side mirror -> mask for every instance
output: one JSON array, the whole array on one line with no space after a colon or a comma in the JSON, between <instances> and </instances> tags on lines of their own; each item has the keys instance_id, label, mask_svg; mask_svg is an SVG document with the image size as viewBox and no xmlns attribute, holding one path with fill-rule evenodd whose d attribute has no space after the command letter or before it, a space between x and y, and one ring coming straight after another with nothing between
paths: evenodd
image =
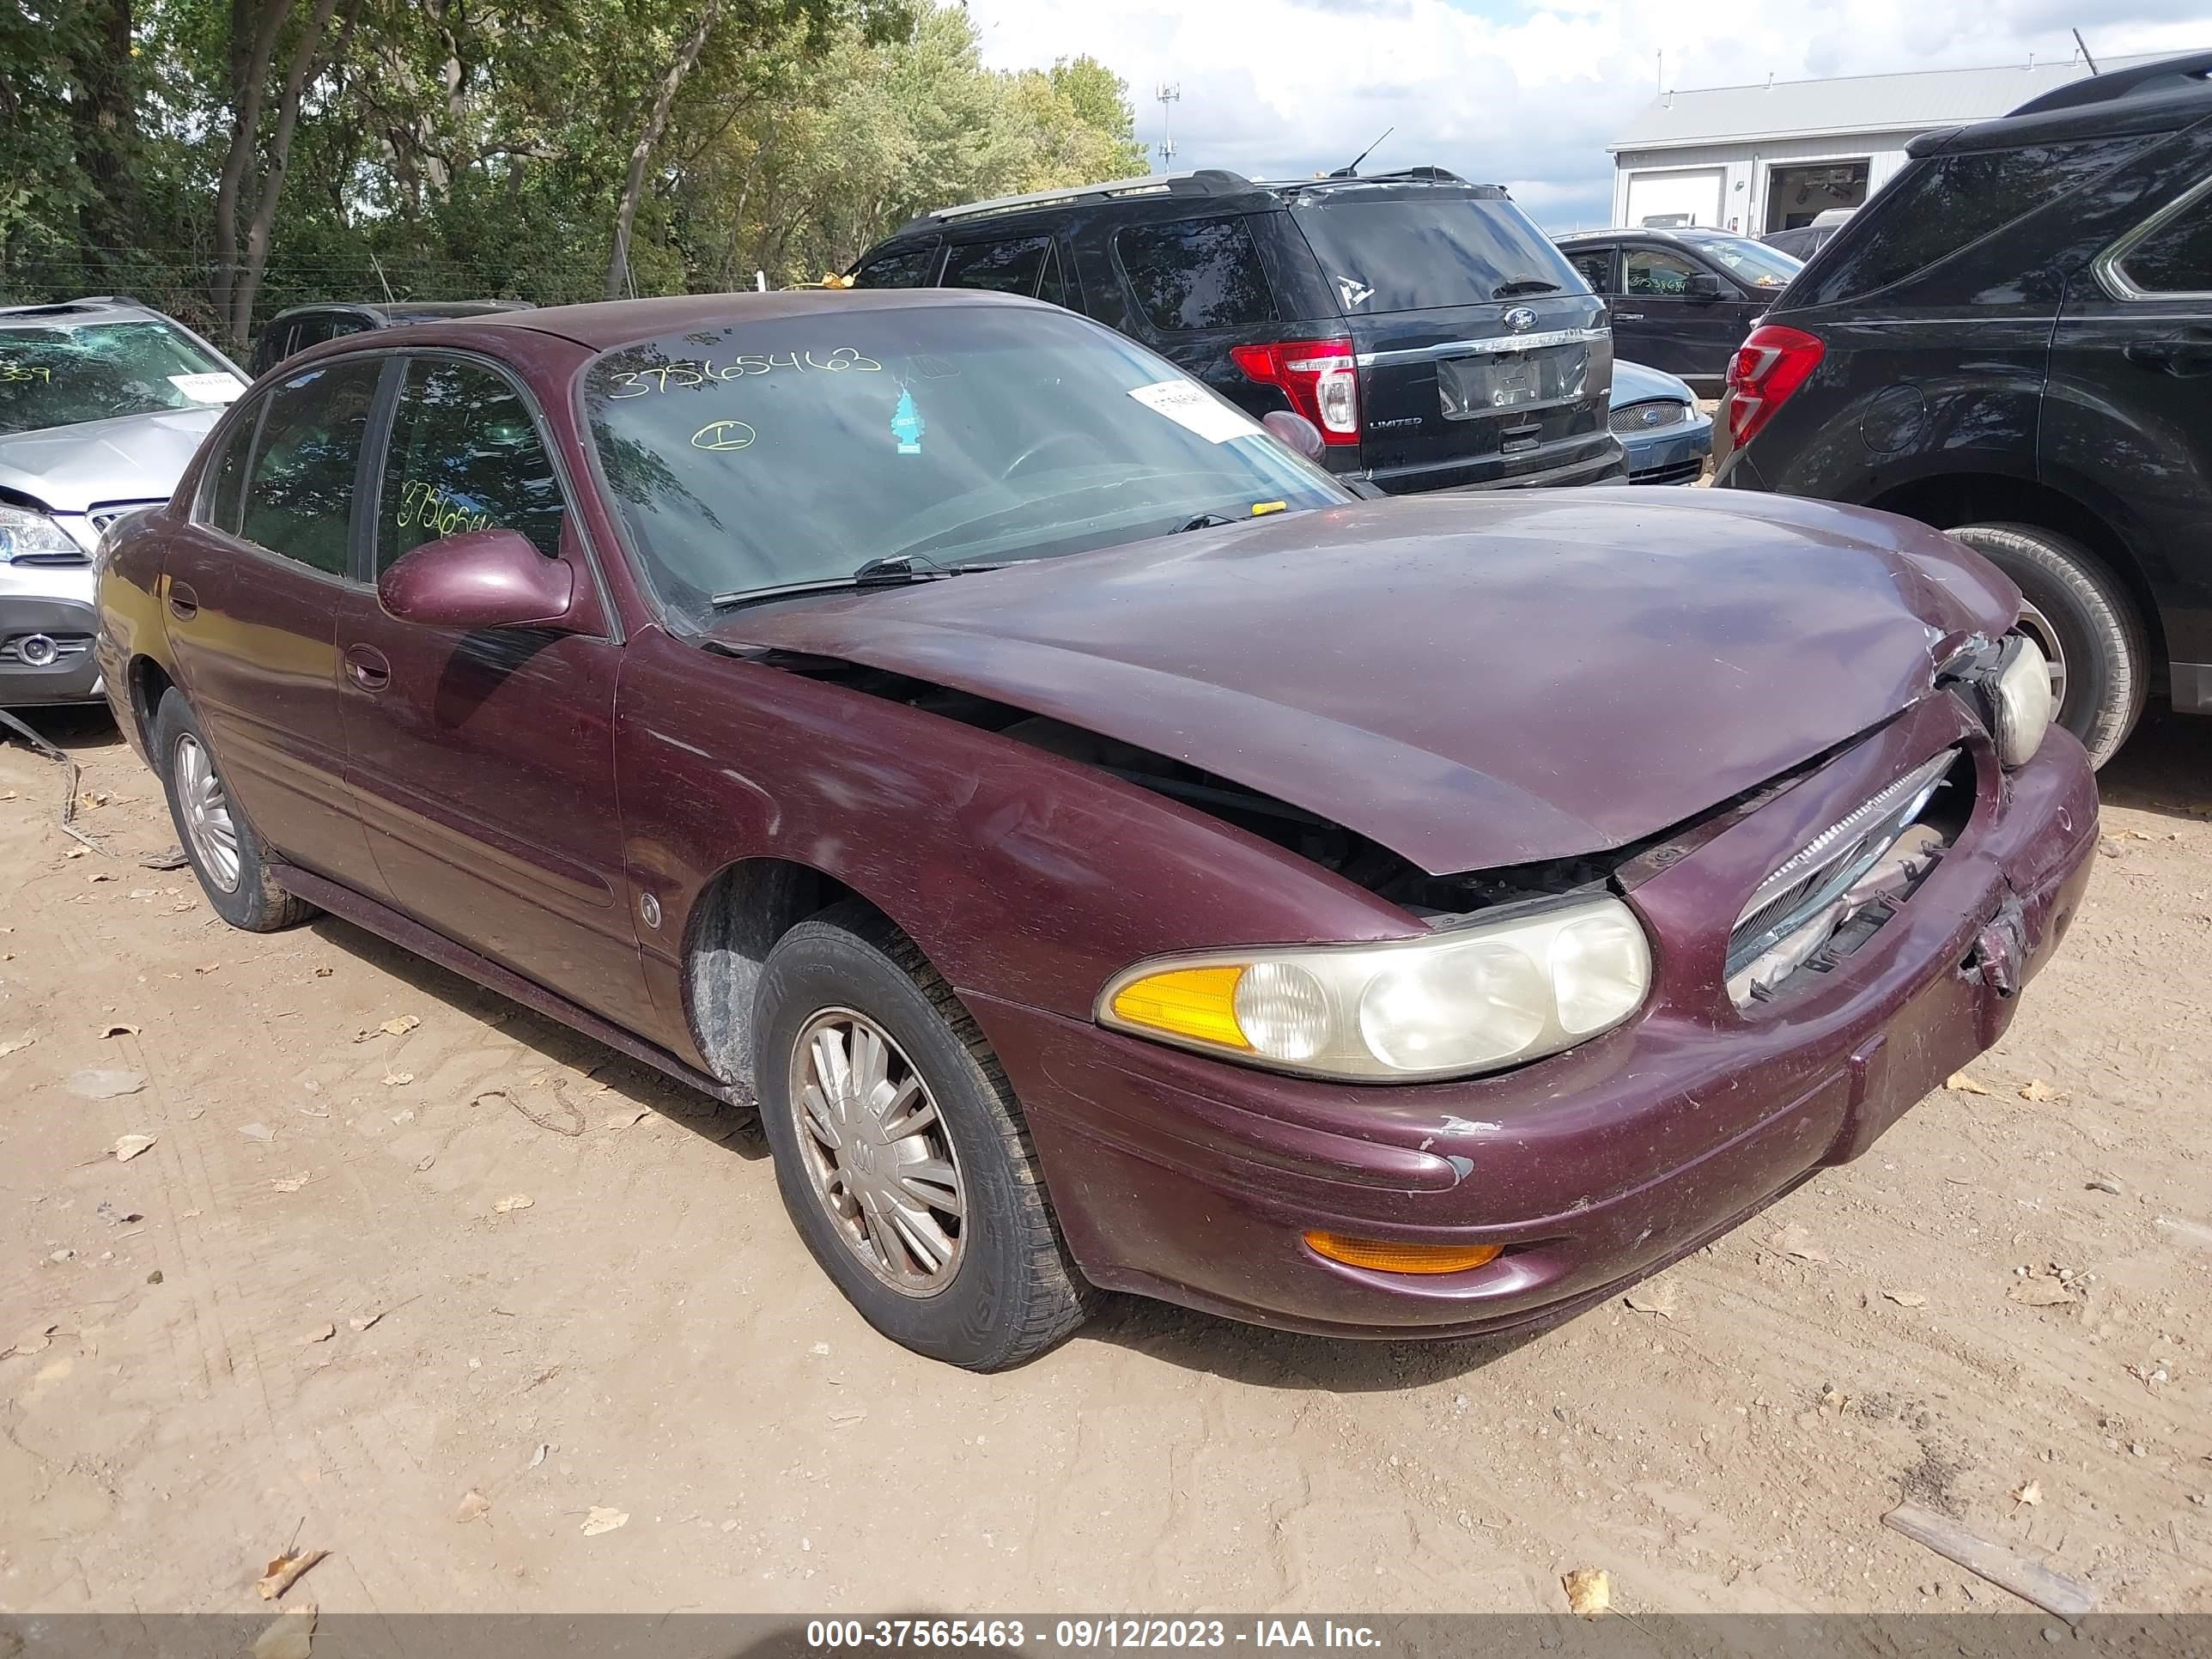
<instances>
[{"instance_id":1,"label":"side mirror","mask_svg":"<svg viewBox=\"0 0 2212 1659\"><path fill-rule=\"evenodd\" d=\"M1309 460L1318 462L1322 458L1325 447L1322 434L1312 422L1301 415L1291 410L1271 410L1262 417L1261 424L1273 435Z\"/></svg>"},{"instance_id":2,"label":"side mirror","mask_svg":"<svg viewBox=\"0 0 2212 1659\"><path fill-rule=\"evenodd\" d=\"M1720 278L1713 274L1702 272L1690 275L1686 280L1682 296L1689 301L1709 302L1720 301L1726 296Z\"/></svg>"},{"instance_id":3,"label":"side mirror","mask_svg":"<svg viewBox=\"0 0 2212 1659\"><path fill-rule=\"evenodd\" d=\"M398 621L471 629L507 627L556 627L569 615L575 579L568 564L544 557L526 537L510 529L486 529L463 532L426 544L400 558L380 574L376 587L382 609Z\"/></svg>"}]
</instances>

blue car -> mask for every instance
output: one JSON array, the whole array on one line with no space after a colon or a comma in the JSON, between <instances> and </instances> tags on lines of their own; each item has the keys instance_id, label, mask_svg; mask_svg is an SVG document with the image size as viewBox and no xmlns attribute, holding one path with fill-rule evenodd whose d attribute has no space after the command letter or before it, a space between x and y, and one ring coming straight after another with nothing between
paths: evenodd
<instances>
[{"instance_id":1,"label":"blue car","mask_svg":"<svg viewBox=\"0 0 2212 1659\"><path fill-rule=\"evenodd\" d=\"M1630 362L1615 362L1608 423L1626 451L1632 484L1683 484L1694 483L1702 474L1714 443L1712 418L1700 411L1692 387L1676 376Z\"/></svg>"}]
</instances>

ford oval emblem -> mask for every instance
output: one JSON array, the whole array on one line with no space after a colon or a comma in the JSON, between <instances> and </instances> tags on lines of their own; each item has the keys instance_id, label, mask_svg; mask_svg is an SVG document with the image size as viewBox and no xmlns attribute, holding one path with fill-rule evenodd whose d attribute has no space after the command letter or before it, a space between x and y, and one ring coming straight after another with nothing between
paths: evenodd
<instances>
[{"instance_id":1,"label":"ford oval emblem","mask_svg":"<svg viewBox=\"0 0 2212 1659\"><path fill-rule=\"evenodd\" d=\"M1536 313L1532 308L1526 307L1516 307L1507 311L1502 319L1506 328L1516 332L1524 331L1533 327L1537 320Z\"/></svg>"}]
</instances>

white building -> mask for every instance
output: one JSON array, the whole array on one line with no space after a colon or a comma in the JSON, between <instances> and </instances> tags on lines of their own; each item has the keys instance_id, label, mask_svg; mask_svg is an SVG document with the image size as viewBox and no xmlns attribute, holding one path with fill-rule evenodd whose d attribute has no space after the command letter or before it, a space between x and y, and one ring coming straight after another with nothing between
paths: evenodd
<instances>
[{"instance_id":1,"label":"white building","mask_svg":"<svg viewBox=\"0 0 2212 1659\"><path fill-rule=\"evenodd\" d=\"M1616 164L1613 225L1703 225L1755 235L1807 224L1823 209L1858 206L1905 164L1906 143L1917 134L1999 117L2036 95L2087 76L2089 67L2079 60L2010 67L1933 70L1668 92L1652 102L1609 149ZM2100 59L2102 70L2151 61L2155 55Z\"/></svg>"}]
</instances>

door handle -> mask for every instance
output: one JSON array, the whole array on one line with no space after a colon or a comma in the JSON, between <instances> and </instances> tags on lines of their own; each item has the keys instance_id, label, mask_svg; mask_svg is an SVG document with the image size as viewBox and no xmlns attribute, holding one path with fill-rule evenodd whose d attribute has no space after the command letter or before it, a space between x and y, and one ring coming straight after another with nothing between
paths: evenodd
<instances>
[{"instance_id":1,"label":"door handle","mask_svg":"<svg viewBox=\"0 0 2212 1659\"><path fill-rule=\"evenodd\" d=\"M1644 313L1614 313L1612 317L1613 321L1644 320Z\"/></svg>"},{"instance_id":2,"label":"door handle","mask_svg":"<svg viewBox=\"0 0 2212 1659\"><path fill-rule=\"evenodd\" d=\"M197 615L198 608L196 594L189 585L173 579L168 585L167 603L171 614L179 620L190 620Z\"/></svg>"},{"instance_id":3,"label":"door handle","mask_svg":"<svg viewBox=\"0 0 2212 1659\"><path fill-rule=\"evenodd\" d=\"M2212 343L2185 339L2165 339L2132 342L2124 348L2124 354L2130 362L2180 377L2187 377L2212 373Z\"/></svg>"},{"instance_id":4,"label":"door handle","mask_svg":"<svg viewBox=\"0 0 2212 1659\"><path fill-rule=\"evenodd\" d=\"M345 670L349 678L364 690L374 691L381 690L390 683L391 671L388 660L374 647L365 644L356 644L349 647L344 654Z\"/></svg>"}]
</instances>

